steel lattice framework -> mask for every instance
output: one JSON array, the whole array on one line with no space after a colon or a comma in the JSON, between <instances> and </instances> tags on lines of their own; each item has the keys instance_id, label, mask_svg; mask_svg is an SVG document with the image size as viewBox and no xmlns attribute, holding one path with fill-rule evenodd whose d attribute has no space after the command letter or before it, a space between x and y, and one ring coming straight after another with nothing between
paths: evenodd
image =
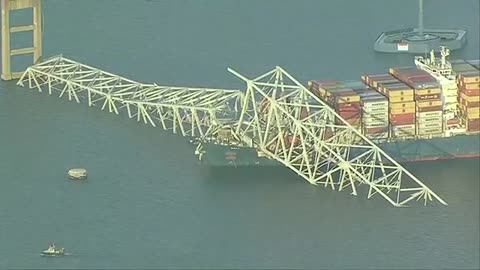
<instances>
[{"instance_id":1,"label":"steel lattice framework","mask_svg":"<svg viewBox=\"0 0 480 270\"><path fill-rule=\"evenodd\" d=\"M187 136L205 139L216 136L218 130L227 127L232 130L234 137L243 144L255 148L271 158L280 162L314 185L322 184L336 190L350 190L353 195L357 195L357 187L361 184L368 186L368 199L377 193L395 206L406 206L411 200L437 201L446 206L446 202L343 119L331 108L307 89L284 70L279 67L254 79L248 79L233 70L228 70L246 82L247 86L246 92L235 90L159 86L155 84L142 84L65 58L59 55L28 68L17 83L22 86L28 82L29 88L35 88L42 92L42 87L47 88L49 94L58 93L60 98L65 96L79 103L84 100L91 106L98 106L117 114L125 110L130 118L135 117L140 121Z\"/></svg>"},{"instance_id":2,"label":"steel lattice framework","mask_svg":"<svg viewBox=\"0 0 480 270\"><path fill-rule=\"evenodd\" d=\"M27 81L29 88L36 88L42 93L42 87L47 86L49 94L57 92L60 98L67 96L69 100L74 100L79 104L82 100L87 102L89 106L101 106L102 110L107 109L117 114L125 110L130 118L136 117L138 121L155 126L159 125L166 130L171 130L184 136L199 137L207 136L222 124L227 124L236 119L235 115L229 115L242 99L243 95L241 91L237 90L214 89L159 86L155 84L143 84L70 60L61 56L57 56L28 68L19 80L17 84L23 86Z\"/></svg>"},{"instance_id":3,"label":"steel lattice framework","mask_svg":"<svg viewBox=\"0 0 480 270\"><path fill-rule=\"evenodd\" d=\"M423 199L425 204L434 199L446 206L444 201L424 184L338 115L334 110L308 90L294 78L279 66L275 69L254 79L248 79L231 69L228 70L247 83L247 89L238 126L235 133L247 143L250 143L269 157L277 160L294 171L312 184L322 184L333 189L344 190L349 189L353 195L357 195L357 186L364 183L369 187L368 199L375 194L379 194L395 206L405 206L409 201Z\"/></svg>"}]
</instances>

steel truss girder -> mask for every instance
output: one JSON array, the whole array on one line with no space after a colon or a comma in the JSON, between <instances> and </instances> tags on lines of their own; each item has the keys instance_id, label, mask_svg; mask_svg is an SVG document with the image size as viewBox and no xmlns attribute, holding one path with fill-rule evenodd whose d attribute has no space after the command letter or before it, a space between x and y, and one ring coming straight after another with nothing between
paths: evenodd
<instances>
[{"instance_id":1,"label":"steel truss girder","mask_svg":"<svg viewBox=\"0 0 480 270\"><path fill-rule=\"evenodd\" d=\"M317 185L321 184L332 189L345 190L350 190L352 195L357 195L357 187L361 184L365 184L368 188L368 199L376 194L380 195L394 206L406 206L410 201L424 199L424 204L435 199L442 204L447 205L443 200L424 184L387 154L343 119L330 107L308 90L294 78L279 66L274 69L254 79L248 79L232 69L228 70L247 83L247 89L236 131L239 137L248 138L253 141L255 147L269 157L277 160L294 171L312 184Z\"/></svg>"},{"instance_id":2,"label":"steel truss girder","mask_svg":"<svg viewBox=\"0 0 480 270\"><path fill-rule=\"evenodd\" d=\"M293 170L310 183L340 190L351 190L352 195L357 195L357 188L361 183L368 187L368 198L378 194L395 206L406 206L410 201L423 199L425 204L434 199L442 204L447 205L441 198L338 115L335 111L309 91L284 70L279 67L254 79L248 79L233 70L229 70L248 84L246 93L235 90L159 86L155 84L142 84L59 56L44 61L28 68L17 83L22 86L28 82L28 87L38 89L41 93L46 86L49 94L59 93L59 97L67 96L77 102L86 101L89 106L97 106L117 114L125 110L130 117L154 126L160 125L164 129L187 136L206 138L213 136L223 127L230 127L234 129L233 136L248 143L253 142L254 147Z\"/></svg>"},{"instance_id":3,"label":"steel truss girder","mask_svg":"<svg viewBox=\"0 0 480 270\"><path fill-rule=\"evenodd\" d=\"M203 137L208 136L223 124L235 121L236 104L241 102L243 98L243 92L236 90L159 86L155 84L145 84L133 81L74 61L58 55L28 68L17 83L22 86L27 82L29 88L36 88L41 93L46 86L49 94L57 92L60 98L68 95L68 100L74 100L78 103L85 101L90 106L97 106L119 115L123 111L127 113L129 117L153 126L159 125L166 130L171 130L184 136Z\"/></svg>"}]
</instances>

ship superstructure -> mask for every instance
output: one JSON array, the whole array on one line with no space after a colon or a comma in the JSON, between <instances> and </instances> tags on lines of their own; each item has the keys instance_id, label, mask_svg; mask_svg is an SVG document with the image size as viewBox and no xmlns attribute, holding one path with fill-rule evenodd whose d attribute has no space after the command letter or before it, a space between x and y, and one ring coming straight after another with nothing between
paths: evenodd
<instances>
[{"instance_id":1,"label":"ship superstructure","mask_svg":"<svg viewBox=\"0 0 480 270\"><path fill-rule=\"evenodd\" d=\"M453 71L452 65L447 58L450 54L450 50L442 45L440 48L440 57L436 57L434 49L430 50L430 57L416 56L414 60L416 67L427 72L437 80L441 88L441 95L443 110L443 115L445 131L445 136L451 136L457 134L465 133L466 131L465 127L459 119L459 93L457 84L456 75Z\"/></svg>"}]
</instances>

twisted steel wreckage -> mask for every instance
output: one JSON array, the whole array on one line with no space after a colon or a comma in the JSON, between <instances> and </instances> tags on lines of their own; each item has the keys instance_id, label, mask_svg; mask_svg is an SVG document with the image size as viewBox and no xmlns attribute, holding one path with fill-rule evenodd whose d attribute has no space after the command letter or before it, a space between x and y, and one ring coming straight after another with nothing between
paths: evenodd
<instances>
[{"instance_id":1,"label":"twisted steel wreckage","mask_svg":"<svg viewBox=\"0 0 480 270\"><path fill-rule=\"evenodd\" d=\"M258 152L268 158L276 160L292 170L313 185L322 185L333 190L348 191L353 195L358 195L360 185L365 185L368 191L367 197L380 196L395 206L406 206L413 201L435 201L447 206L445 201L387 154L345 121L330 107L312 93L281 67L277 67L266 73L255 78L248 78L229 68L230 72L245 82L247 90L234 90L162 86L137 82L69 59L62 56L55 56L28 67L18 80L18 85L23 86L73 101L118 114L124 113L138 121L195 139L200 160L202 155L202 143L206 141L235 146L256 148Z\"/></svg>"}]
</instances>

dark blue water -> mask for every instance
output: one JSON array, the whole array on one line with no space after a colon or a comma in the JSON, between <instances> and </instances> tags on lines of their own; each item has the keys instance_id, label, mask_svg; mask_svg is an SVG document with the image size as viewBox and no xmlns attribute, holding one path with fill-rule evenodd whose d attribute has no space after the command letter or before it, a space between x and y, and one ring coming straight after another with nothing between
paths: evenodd
<instances>
[{"instance_id":1,"label":"dark blue water","mask_svg":"<svg viewBox=\"0 0 480 270\"><path fill-rule=\"evenodd\" d=\"M128 119L15 86L15 82L0 82L0 268L83 268L214 268L363 269L367 268L440 269L479 268L479 192L480 161L476 159L410 164L408 168L448 202L448 207L434 206L399 209L391 207L380 197L371 200L312 186L284 168L210 169L197 164L192 147L184 139ZM231 88L244 86L225 70L229 66L248 76L256 76L279 64L301 81L309 79L354 79L367 72L380 72L391 66L411 65L411 56L377 54L372 51L373 42L381 31L412 26L416 23L416 1L216 1L52 1L45 1L45 56L59 54L136 80L167 85L209 86ZM479 1L425 1L425 26L460 27L469 30L468 45L451 57L467 59L479 59ZM72 255L61 258L42 258L39 253L51 240L66 248ZM66 180L65 171L72 166L85 166L91 174L87 183L77 183Z\"/></svg>"}]
</instances>

